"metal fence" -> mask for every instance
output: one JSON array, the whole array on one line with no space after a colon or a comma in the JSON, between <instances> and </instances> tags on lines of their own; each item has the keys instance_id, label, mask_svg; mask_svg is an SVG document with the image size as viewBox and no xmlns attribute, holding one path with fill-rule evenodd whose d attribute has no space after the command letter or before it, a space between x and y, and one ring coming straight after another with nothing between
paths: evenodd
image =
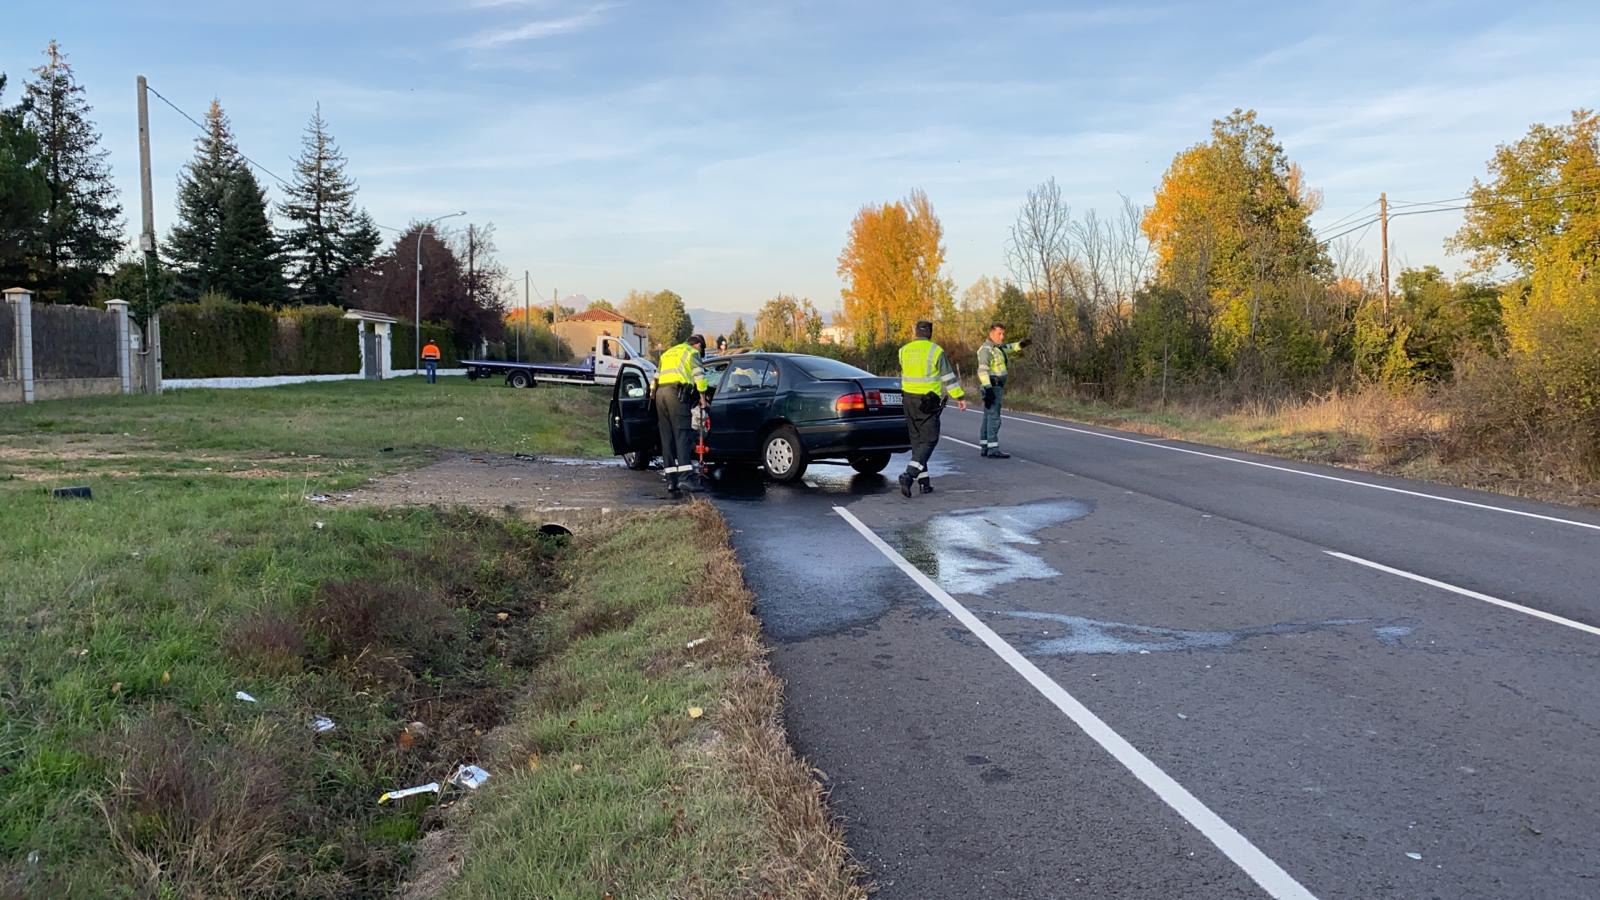
<instances>
[{"instance_id":1,"label":"metal fence","mask_svg":"<svg viewBox=\"0 0 1600 900\"><path fill-rule=\"evenodd\" d=\"M119 376L118 333L117 315L113 312L87 307L35 303L32 308L33 358L36 379L68 379L115 378Z\"/></svg>"}]
</instances>

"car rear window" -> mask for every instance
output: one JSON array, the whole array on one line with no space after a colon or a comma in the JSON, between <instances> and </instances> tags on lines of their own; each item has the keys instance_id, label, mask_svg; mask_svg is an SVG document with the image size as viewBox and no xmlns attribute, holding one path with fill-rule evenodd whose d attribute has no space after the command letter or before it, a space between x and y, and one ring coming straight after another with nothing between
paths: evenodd
<instances>
[{"instance_id":1,"label":"car rear window","mask_svg":"<svg viewBox=\"0 0 1600 900\"><path fill-rule=\"evenodd\" d=\"M873 377L872 374L859 368L840 361L819 357L811 357L795 361L796 365L810 377L817 380L846 379L865 377Z\"/></svg>"}]
</instances>

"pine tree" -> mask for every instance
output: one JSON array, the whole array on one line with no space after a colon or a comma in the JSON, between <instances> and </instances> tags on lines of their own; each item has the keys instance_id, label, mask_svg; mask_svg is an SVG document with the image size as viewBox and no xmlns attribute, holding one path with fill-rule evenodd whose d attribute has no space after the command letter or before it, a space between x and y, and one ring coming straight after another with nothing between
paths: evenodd
<instances>
[{"instance_id":1,"label":"pine tree","mask_svg":"<svg viewBox=\"0 0 1600 900\"><path fill-rule=\"evenodd\" d=\"M374 224L365 211L358 212L354 202L356 185L344 172L345 161L320 114L319 105L307 128L293 181L279 210L291 223L284 242L290 254L297 300L306 303L338 303L343 280L354 270L369 263L380 242Z\"/></svg>"},{"instance_id":2,"label":"pine tree","mask_svg":"<svg viewBox=\"0 0 1600 900\"><path fill-rule=\"evenodd\" d=\"M180 178L178 197L178 220L167 240L167 252L178 270L181 289L185 296L193 297L208 292L220 292L241 300L277 302L283 299L284 287L279 241L270 224L263 189L238 152L229 122L218 101L214 99L206 115L206 133L197 141L196 157L187 164Z\"/></svg>"},{"instance_id":3,"label":"pine tree","mask_svg":"<svg viewBox=\"0 0 1600 900\"><path fill-rule=\"evenodd\" d=\"M744 321L742 317L736 319L735 325L729 337L729 341L730 347L736 348L740 348L748 346L750 342L750 336Z\"/></svg>"},{"instance_id":4,"label":"pine tree","mask_svg":"<svg viewBox=\"0 0 1600 900\"><path fill-rule=\"evenodd\" d=\"M0 287L33 284L33 267L43 255L45 214L49 204L49 191L38 137L26 127L23 106L8 109L0 106ZM2 98L7 78L0 73L0 98Z\"/></svg>"},{"instance_id":5,"label":"pine tree","mask_svg":"<svg viewBox=\"0 0 1600 900\"><path fill-rule=\"evenodd\" d=\"M87 116L91 111L58 44L53 40L46 49L47 63L34 70L36 80L25 86L26 125L39 137L49 195L44 227L42 256L37 267L39 294L48 301L89 302L98 274L113 261L122 243L121 209L106 161L109 152L100 148L100 136Z\"/></svg>"}]
</instances>

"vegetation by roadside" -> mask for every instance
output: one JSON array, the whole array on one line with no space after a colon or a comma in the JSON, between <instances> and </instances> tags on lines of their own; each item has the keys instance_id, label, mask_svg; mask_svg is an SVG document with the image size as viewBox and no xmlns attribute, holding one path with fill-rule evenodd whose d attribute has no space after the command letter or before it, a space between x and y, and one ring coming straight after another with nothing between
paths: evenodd
<instances>
[{"instance_id":1,"label":"vegetation by roadside","mask_svg":"<svg viewBox=\"0 0 1600 900\"><path fill-rule=\"evenodd\" d=\"M777 688L762 666L747 601L712 512L676 510L632 523L598 547L559 546L514 521L435 509L372 509L307 499L352 488L370 475L416 466L440 446L564 455L605 452L599 393L406 380L72 401L7 408L0 420L0 621L0 896L338 897L386 895L406 878L421 836L441 826L472 841L458 893L518 877L517 856L539 848L501 845L510 832L478 822L519 823L525 802L563 809L586 843L548 837L540 867L559 896L601 896L603 883L707 897L735 885L760 885L782 896L848 896L853 884L813 783L774 730ZM487 787L376 804L382 791L445 780L460 762L490 769ZM93 500L53 500L46 489L70 482L90 485ZM695 533L693 545L668 545L666 534ZM717 592L690 588L709 572ZM810 892L810 883L838 885L840 893ZM529 755L551 761L530 771Z\"/></svg>"},{"instance_id":2,"label":"vegetation by roadside","mask_svg":"<svg viewBox=\"0 0 1600 900\"><path fill-rule=\"evenodd\" d=\"M1471 443L1471 436L1451 424L1464 416L1451 400L1422 390L1407 391L1373 388L1306 400L1275 403L1225 404L1215 400L1171 403L1165 410L1082 401L1037 390L1007 393L1008 409L1037 412L1157 436L1419 479L1560 503L1600 506L1600 485L1559 463L1559 447L1540 456L1540 440L1533 436L1524 446L1499 452Z\"/></svg>"}]
</instances>

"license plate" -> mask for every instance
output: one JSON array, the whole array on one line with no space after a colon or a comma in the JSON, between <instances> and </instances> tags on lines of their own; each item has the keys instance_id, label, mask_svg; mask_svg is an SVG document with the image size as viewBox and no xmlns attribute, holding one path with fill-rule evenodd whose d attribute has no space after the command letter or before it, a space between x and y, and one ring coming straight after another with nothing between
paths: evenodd
<instances>
[{"instance_id":1,"label":"license plate","mask_svg":"<svg viewBox=\"0 0 1600 900\"><path fill-rule=\"evenodd\" d=\"M885 407L903 407L903 401L902 394L897 392L886 392L882 394L882 402Z\"/></svg>"}]
</instances>

